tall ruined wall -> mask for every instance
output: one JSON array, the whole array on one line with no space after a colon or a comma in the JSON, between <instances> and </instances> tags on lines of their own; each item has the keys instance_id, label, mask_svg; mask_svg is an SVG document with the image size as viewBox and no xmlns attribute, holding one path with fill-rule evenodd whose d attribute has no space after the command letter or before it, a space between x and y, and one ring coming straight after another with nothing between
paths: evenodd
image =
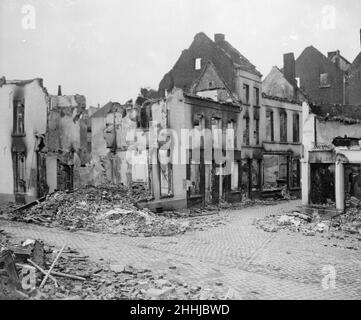
<instances>
[{"instance_id":1,"label":"tall ruined wall","mask_svg":"<svg viewBox=\"0 0 361 320\"><path fill-rule=\"evenodd\" d=\"M48 160L47 165L53 167L57 167L55 162L59 162L68 166L73 166L73 183L75 188L82 184L80 168L90 161L90 155L88 151L87 140L87 125L83 118L86 106L86 101L84 96L76 95L68 96L50 96L50 106L48 114L48 122L46 140L46 148ZM56 175L52 174L48 175L48 183L51 191L59 187L59 178L65 175L58 171Z\"/></svg>"},{"instance_id":2,"label":"tall ruined wall","mask_svg":"<svg viewBox=\"0 0 361 320\"><path fill-rule=\"evenodd\" d=\"M0 179L0 198L13 201L14 183L12 153L11 149L12 145L13 117L13 104L14 92L19 88L24 88L24 122L25 136L21 138L26 146L26 196L30 199L37 197L37 162L35 148L37 147L38 141L35 134L45 134L46 130L46 122L48 102L46 92L42 85L41 79L36 79L31 81L21 82L17 85L13 83L3 85L0 89L0 108L1 112L0 123Z\"/></svg>"},{"instance_id":3,"label":"tall ruined wall","mask_svg":"<svg viewBox=\"0 0 361 320\"><path fill-rule=\"evenodd\" d=\"M132 181L132 167L130 162L126 160L127 155L127 151L134 142L131 138L135 136L135 131L137 126L135 109L129 106L122 106L118 104L114 104L114 108L105 113L98 116L91 117L92 137L92 162L80 170L83 174L82 180L87 181L88 184L97 185L107 183L125 184L130 185Z\"/></svg>"}]
</instances>

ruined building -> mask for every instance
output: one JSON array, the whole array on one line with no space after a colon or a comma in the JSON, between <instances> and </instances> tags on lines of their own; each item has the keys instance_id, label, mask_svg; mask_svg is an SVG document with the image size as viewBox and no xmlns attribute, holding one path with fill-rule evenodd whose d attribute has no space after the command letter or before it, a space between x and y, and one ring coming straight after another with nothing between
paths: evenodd
<instances>
[{"instance_id":1,"label":"ruined building","mask_svg":"<svg viewBox=\"0 0 361 320\"><path fill-rule=\"evenodd\" d=\"M243 104L239 122L239 129L236 137L242 148L241 172L242 176L241 182L243 192L249 196L260 194L262 187L262 138L264 134L264 128L260 118L262 102L262 76L255 66L226 40L224 34L215 34L213 41L203 33L197 33L189 48L183 51L173 68L164 76L159 85L159 93L164 96L174 87L182 89L187 93L198 92L198 95L210 97L209 94L213 92L212 99L221 99L227 101L232 101ZM214 91L221 82L223 89L218 88L218 92Z\"/></svg>"},{"instance_id":2,"label":"ruined building","mask_svg":"<svg viewBox=\"0 0 361 320\"><path fill-rule=\"evenodd\" d=\"M316 104L338 104L361 105L361 54L360 52L351 64L346 58L341 55L339 50L328 53L327 57L318 50L312 46L308 46L296 60L296 76L299 80L300 86L307 95L308 100ZM360 31L360 45L361 43L361 29Z\"/></svg>"},{"instance_id":3,"label":"ruined building","mask_svg":"<svg viewBox=\"0 0 361 320\"><path fill-rule=\"evenodd\" d=\"M80 177L80 167L85 165L90 159L87 138L87 123L83 116L86 114L86 101L84 96L78 95L57 95L59 96L49 95L49 108L47 120L47 131L45 144L46 156L47 183L49 188L49 192L56 190L70 190L79 186L82 184Z\"/></svg>"},{"instance_id":4,"label":"ruined building","mask_svg":"<svg viewBox=\"0 0 361 320\"><path fill-rule=\"evenodd\" d=\"M348 103L352 105L361 105L361 51L354 60L350 67L349 68L346 81L347 89ZM360 31L360 45L361 43L361 29Z\"/></svg>"},{"instance_id":5,"label":"ruined building","mask_svg":"<svg viewBox=\"0 0 361 320\"><path fill-rule=\"evenodd\" d=\"M285 187L289 190L299 194L300 188L300 167L302 132L302 102L307 99L305 95L297 85L295 77L295 61L293 53L284 54L284 62L283 71L275 66L263 81L262 86L263 105L261 109L261 121L265 126L265 133L263 139L263 160L264 166L263 175L263 195L272 194Z\"/></svg>"},{"instance_id":6,"label":"ruined building","mask_svg":"<svg viewBox=\"0 0 361 320\"><path fill-rule=\"evenodd\" d=\"M121 104L110 102L91 116L92 128L92 168L95 183L122 183L129 186L140 184L149 191L149 199L144 205L153 209L180 208L218 202L222 200L241 200L240 183L241 166L240 159L240 139L234 139L235 133L240 131L240 119L241 109L240 104L230 101L219 101L194 93L187 93L179 89L175 89L164 98L156 99L137 99L136 103ZM212 134L212 129L218 129L220 134L215 138ZM227 129L231 132L228 143L225 142ZM220 139L218 144L214 144L214 139ZM231 146L230 150L226 152L226 145ZM217 164L216 157L222 159Z\"/></svg>"},{"instance_id":7,"label":"ruined building","mask_svg":"<svg viewBox=\"0 0 361 320\"><path fill-rule=\"evenodd\" d=\"M0 192L0 201L10 201L27 202L39 198L56 189L68 189L74 187L73 170L75 155L79 154L80 162L84 162L86 157L81 151L87 149L82 147L83 136L81 122L82 110L85 110L85 98L81 96L74 97L68 96L50 96L43 84L42 79L20 80L7 80L3 77L0 82L0 106L3 112L0 121L0 144L1 152L0 161L1 167ZM85 142L86 140L86 127L85 129Z\"/></svg>"},{"instance_id":8,"label":"ruined building","mask_svg":"<svg viewBox=\"0 0 361 320\"><path fill-rule=\"evenodd\" d=\"M314 47L309 45L296 60L296 77L299 78L300 87L307 93L311 101L321 104L342 104L347 103L347 94L345 80L350 64L341 54L339 50L333 52L329 52L327 57Z\"/></svg>"},{"instance_id":9,"label":"ruined building","mask_svg":"<svg viewBox=\"0 0 361 320\"><path fill-rule=\"evenodd\" d=\"M2 112L0 119L0 146L1 150L0 157L1 172L0 187L0 201L13 201L15 200L23 202L35 199L41 194L46 193L47 189L42 182L46 179L40 169L45 163L45 161L41 154L41 150L44 144L47 122L48 102L48 95L46 90L43 86L42 79L36 79L17 81L13 81L2 78L0 86L0 105Z\"/></svg>"},{"instance_id":10,"label":"ruined building","mask_svg":"<svg viewBox=\"0 0 361 320\"><path fill-rule=\"evenodd\" d=\"M306 101L303 105L303 147L302 170L302 203L305 207L329 209L331 211L342 212L345 208L345 201L355 197L361 200L361 106L341 105L309 105Z\"/></svg>"}]
</instances>

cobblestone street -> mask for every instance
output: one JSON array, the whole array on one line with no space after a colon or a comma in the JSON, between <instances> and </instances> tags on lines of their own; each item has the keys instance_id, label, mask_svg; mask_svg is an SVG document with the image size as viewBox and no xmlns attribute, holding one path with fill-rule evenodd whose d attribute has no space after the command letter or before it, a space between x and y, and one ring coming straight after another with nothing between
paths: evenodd
<instances>
[{"instance_id":1,"label":"cobblestone street","mask_svg":"<svg viewBox=\"0 0 361 320\"><path fill-rule=\"evenodd\" d=\"M224 288L230 298L241 299L361 299L361 243L356 236L343 239L329 239L321 234L311 237L285 231L274 233L268 233L258 229L252 224L254 219L263 217L267 215L288 212L300 205L299 201L290 201L274 206L262 206L220 213L228 217L227 224L204 231L188 232L183 235L170 237L134 237L86 232L82 231L72 232L30 224L18 223L0 220L0 227L17 239L35 238L43 240L60 248L65 243L95 261L101 261L107 264L130 264L154 270L164 270L180 280L193 285L201 285L203 289L215 282ZM336 272L335 288L325 278L333 267Z\"/></svg>"}]
</instances>

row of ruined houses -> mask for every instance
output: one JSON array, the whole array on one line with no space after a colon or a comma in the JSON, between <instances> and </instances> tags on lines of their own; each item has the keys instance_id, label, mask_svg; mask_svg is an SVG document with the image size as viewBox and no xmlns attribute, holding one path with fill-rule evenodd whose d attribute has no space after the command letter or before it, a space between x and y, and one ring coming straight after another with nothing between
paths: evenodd
<instances>
[{"instance_id":1,"label":"row of ruined houses","mask_svg":"<svg viewBox=\"0 0 361 320\"><path fill-rule=\"evenodd\" d=\"M0 84L0 104L4 116L0 118L1 177L0 182L0 200L27 202L57 190L73 189L83 185L122 184L144 188L150 195L144 205L154 209L182 208L226 201L241 201L245 198L274 196L284 190L301 196L304 206L326 206L344 211L346 197L355 196L361 198L360 189L361 159L360 152L361 128L359 107L318 102L311 97L308 89L299 85L297 61L292 53L285 54L283 68L274 67L262 81L262 75L250 61L226 41L223 34L216 34L214 40L199 32L188 49L184 50L176 63L160 82L158 91L142 90L137 98L126 103L110 102L100 108L86 107L85 96L75 95L49 95L40 78L27 81L10 81L3 78ZM331 85L322 89L330 90Z\"/></svg>"}]
</instances>

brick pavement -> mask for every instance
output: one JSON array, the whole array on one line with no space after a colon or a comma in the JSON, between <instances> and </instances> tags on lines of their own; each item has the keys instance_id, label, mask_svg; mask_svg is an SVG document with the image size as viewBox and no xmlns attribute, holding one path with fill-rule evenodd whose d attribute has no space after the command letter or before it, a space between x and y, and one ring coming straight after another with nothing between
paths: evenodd
<instances>
[{"instance_id":1,"label":"brick pavement","mask_svg":"<svg viewBox=\"0 0 361 320\"><path fill-rule=\"evenodd\" d=\"M120 235L101 234L81 231L71 232L28 224L0 221L0 227L18 239L37 238L59 247L65 243L94 260L102 259L103 263L122 264L130 264L170 273L181 281L191 284L199 284L205 287L219 281L223 282L224 290L232 289L239 295L234 297L245 299L361 299L361 251L345 249L351 247L361 249L361 242L353 238L341 240L327 239L321 236L309 237L284 231L273 233L266 233L252 225L253 220L270 214L277 214L290 211L300 204L297 200L273 206L254 207L220 213L227 216L227 224L204 231L189 232L183 235L171 237L134 238ZM330 265L336 269L336 288L326 290L322 289L323 269ZM176 266L175 270L169 268L169 266Z\"/></svg>"}]
</instances>

